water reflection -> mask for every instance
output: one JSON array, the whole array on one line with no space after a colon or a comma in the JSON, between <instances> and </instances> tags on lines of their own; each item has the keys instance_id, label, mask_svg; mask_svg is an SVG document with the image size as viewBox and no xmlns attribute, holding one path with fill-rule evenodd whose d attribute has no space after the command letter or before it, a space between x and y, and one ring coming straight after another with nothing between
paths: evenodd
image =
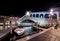
<instances>
[{"instance_id":1,"label":"water reflection","mask_svg":"<svg viewBox=\"0 0 60 41\"><path fill-rule=\"evenodd\" d=\"M27 35L32 32L32 27L24 27L24 31L25 29L24 34L25 35Z\"/></svg>"}]
</instances>

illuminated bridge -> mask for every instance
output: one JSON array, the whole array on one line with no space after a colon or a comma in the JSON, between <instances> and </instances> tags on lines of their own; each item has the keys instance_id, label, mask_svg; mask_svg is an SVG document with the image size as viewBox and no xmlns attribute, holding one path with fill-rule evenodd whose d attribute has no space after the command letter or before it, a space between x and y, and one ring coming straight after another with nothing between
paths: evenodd
<instances>
[{"instance_id":1,"label":"illuminated bridge","mask_svg":"<svg viewBox=\"0 0 60 41\"><path fill-rule=\"evenodd\" d=\"M36 22L41 26L45 26L47 18L48 20L50 13L51 12L27 12L26 15L25 15L18 20L17 22L19 25L22 24L23 26L24 22L23 25L22 23L23 21L28 19L29 20ZM59 16L59 12L53 12L53 14L56 20L57 19L58 21ZM28 24L26 23L25 23L26 26Z\"/></svg>"}]
</instances>

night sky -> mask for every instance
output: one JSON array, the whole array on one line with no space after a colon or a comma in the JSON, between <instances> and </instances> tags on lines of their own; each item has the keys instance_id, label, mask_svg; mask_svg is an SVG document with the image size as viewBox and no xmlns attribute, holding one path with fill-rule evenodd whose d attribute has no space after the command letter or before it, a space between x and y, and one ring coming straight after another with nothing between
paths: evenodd
<instances>
[{"instance_id":1,"label":"night sky","mask_svg":"<svg viewBox=\"0 0 60 41\"><path fill-rule=\"evenodd\" d=\"M13 16L19 16L20 17L24 15L26 11L34 11L32 12L39 11L48 11L50 8L55 7L60 7L60 2L56 0L57 1L53 0L48 1L50 0L46 1L48 0L40 0L42 1L35 0L31 1L33 0L23 0L21 1L8 1L7 3L7 1L0 4L0 15Z\"/></svg>"}]
</instances>

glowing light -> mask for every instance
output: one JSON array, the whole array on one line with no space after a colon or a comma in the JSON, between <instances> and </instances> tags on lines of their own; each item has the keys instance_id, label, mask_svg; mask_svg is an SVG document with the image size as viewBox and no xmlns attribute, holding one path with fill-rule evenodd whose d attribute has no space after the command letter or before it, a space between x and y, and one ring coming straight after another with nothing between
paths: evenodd
<instances>
[{"instance_id":1,"label":"glowing light","mask_svg":"<svg viewBox=\"0 0 60 41\"><path fill-rule=\"evenodd\" d=\"M53 12L50 12L51 15L54 15Z\"/></svg>"},{"instance_id":2,"label":"glowing light","mask_svg":"<svg viewBox=\"0 0 60 41\"><path fill-rule=\"evenodd\" d=\"M15 24L14 20L12 23L13 24Z\"/></svg>"},{"instance_id":3,"label":"glowing light","mask_svg":"<svg viewBox=\"0 0 60 41\"><path fill-rule=\"evenodd\" d=\"M53 12L53 9L49 10L52 12Z\"/></svg>"},{"instance_id":4,"label":"glowing light","mask_svg":"<svg viewBox=\"0 0 60 41\"><path fill-rule=\"evenodd\" d=\"M18 25L20 25L20 21L17 21Z\"/></svg>"},{"instance_id":5,"label":"glowing light","mask_svg":"<svg viewBox=\"0 0 60 41\"><path fill-rule=\"evenodd\" d=\"M30 16L29 11L27 11L26 14L27 15L29 16L29 14Z\"/></svg>"},{"instance_id":6,"label":"glowing light","mask_svg":"<svg viewBox=\"0 0 60 41\"><path fill-rule=\"evenodd\" d=\"M51 15L54 15L53 12L55 10L51 9L50 12Z\"/></svg>"}]
</instances>

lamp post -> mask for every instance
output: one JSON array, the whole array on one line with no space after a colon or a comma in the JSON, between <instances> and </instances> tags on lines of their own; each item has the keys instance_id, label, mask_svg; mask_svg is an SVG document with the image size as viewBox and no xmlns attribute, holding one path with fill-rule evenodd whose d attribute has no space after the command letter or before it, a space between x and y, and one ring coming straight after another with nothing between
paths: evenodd
<instances>
[{"instance_id":1,"label":"lamp post","mask_svg":"<svg viewBox=\"0 0 60 41\"><path fill-rule=\"evenodd\" d=\"M53 24L54 22L53 21L53 17L54 13L52 12L55 10L51 9L50 12L50 14L51 26L55 25ZM55 27L51 28L54 29L54 28Z\"/></svg>"},{"instance_id":2,"label":"lamp post","mask_svg":"<svg viewBox=\"0 0 60 41\"><path fill-rule=\"evenodd\" d=\"M50 12L51 15L53 15L53 9L51 9Z\"/></svg>"},{"instance_id":3,"label":"lamp post","mask_svg":"<svg viewBox=\"0 0 60 41\"><path fill-rule=\"evenodd\" d=\"M52 18L54 14L53 13L53 9L50 10L50 16L52 20L54 18Z\"/></svg>"}]
</instances>

